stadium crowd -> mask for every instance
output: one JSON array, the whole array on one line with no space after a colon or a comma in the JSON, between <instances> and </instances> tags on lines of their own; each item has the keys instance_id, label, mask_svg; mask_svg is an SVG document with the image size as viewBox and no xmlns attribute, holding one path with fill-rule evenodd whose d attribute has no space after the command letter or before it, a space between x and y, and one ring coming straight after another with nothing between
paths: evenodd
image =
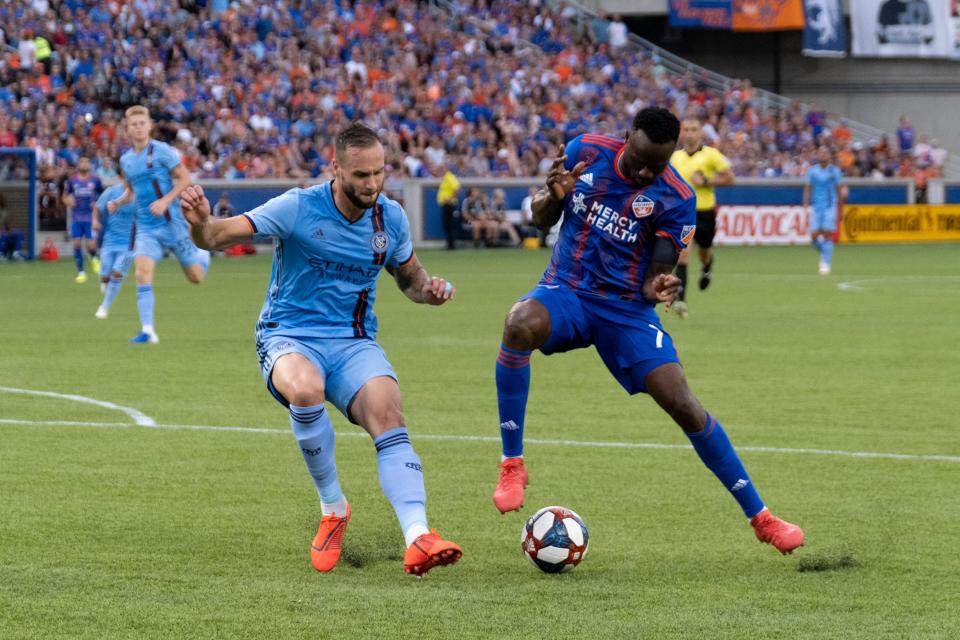
<instances>
[{"instance_id":1,"label":"stadium crowd","mask_svg":"<svg viewBox=\"0 0 960 640\"><path fill-rule=\"evenodd\" d=\"M853 176L912 176L919 181L937 175L948 154L933 141L917 135L905 118L895 141L854 142L847 126L827 127L825 112L794 105L784 112L755 109L755 92L749 80L738 81L721 93L709 89L695 77L670 74L653 55L628 46L625 25L616 17L584 23L573 19L572 9L551 8L536 0L521 3L480 0L455 0L452 13L415 0L290 0L274 3L214 0L31 0L0 4L0 146L35 147L44 180L56 180L68 172L81 155L90 157L101 180L116 178L116 159L126 145L119 118L127 105L146 104L159 125L155 135L177 146L189 171L198 178L321 178L327 174L333 133L351 120L362 119L380 131L391 151L387 192L395 192L403 176L439 176L448 168L459 176L519 176L543 174L559 144L585 131L621 133L639 107L655 104L704 119L707 136L732 162L737 176L801 176L813 162L817 142L829 144L843 173ZM6 162L0 177L15 170Z\"/></svg>"}]
</instances>

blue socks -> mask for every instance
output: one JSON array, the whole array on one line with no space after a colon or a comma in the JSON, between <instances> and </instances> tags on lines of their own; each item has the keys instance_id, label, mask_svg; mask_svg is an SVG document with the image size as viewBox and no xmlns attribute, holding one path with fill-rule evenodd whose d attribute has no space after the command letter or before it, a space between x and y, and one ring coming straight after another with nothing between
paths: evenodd
<instances>
[{"instance_id":1,"label":"blue socks","mask_svg":"<svg viewBox=\"0 0 960 640\"><path fill-rule=\"evenodd\" d=\"M145 327L153 327L154 321L154 294L152 284L137 285L137 306L141 323Z\"/></svg>"},{"instance_id":2,"label":"blue socks","mask_svg":"<svg viewBox=\"0 0 960 640\"><path fill-rule=\"evenodd\" d=\"M503 457L518 457L523 455L523 432L525 412L530 382L530 352L511 349L501 344L496 364L496 381Z\"/></svg>"},{"instance_id":3,"label":"blue socks","mask_svg":"<svg viewBox=\"0 0 960 640\"><path fill-rule=\"evenodd\" d=\"M325 516L334 512L341 516L346 515L346 503L337 476L334 454L334 435L333 426L323 404L305 407L290 405L289 410L292 429L321 501L322 510Z\"/></svg>"},{"instance_id":4,"label":"blue socks","mask_svg":"<svg viewBox=\"0 0 960 640\"><path fill-rule=\"evenodd\" d=\"M115 275L110 278L101 306L105 309L109 309L112 303L118 294L121 288L123 277L116 277Z\"/></svg>"},{"instance_id":5,"label":"blue socks","mask_svg":"<svg viewBox=\"0 0 960 640\"><path fill-rule=\"evenodd\" d=\"M830 266L832 258L834 243L830 239L826 239L821 241L821 256L824 263L828 266Z\"/></svg>"},{"instance_id":6,"label":"blue socks","mask_svg":"<svg viewBox=\"0 0 960 640\"><path fill-rule=\"evenodd\" d=\"M394 508L408 547L421 534L428 533L425 506L426 497L420 460L412 448L406 427L396 427L385 432L373 440L377 451L379 479L383 492Z\"/></svg>"},{"instance_id":7,"label":"blue socks","mask_svg":"<svg viewBox=\"0 0 960 640\"><path fill-rule=\"evenodd\" d=\"M813 244L819 253L824 264L830 267L833 252L834 244L832 240L828 238L817 237L817 238L813 240Z\"/></svg>"},{"instance_id":8,"label":"blue socks","mask_svg":"<svg viewBox=\"0 0 960 640\"><path fill-rule=\"evenodd\" d=\"M74 258L77 268L78 273L84 271L84 262L82 249L78 247L74 247Z\"/></svg>"},{"instance_id":9,"label":"blue socks","mask_svg":"<svg viewBox=\"0 0 960 640\"><path fill-rule=\"evenodd\" d=\"M752 518L763 509L764 505L720 423L707 413L707 424L703 431L692 433L686 433L699 457L735 498L748 518Z\"/></svg>"}]
</instances>

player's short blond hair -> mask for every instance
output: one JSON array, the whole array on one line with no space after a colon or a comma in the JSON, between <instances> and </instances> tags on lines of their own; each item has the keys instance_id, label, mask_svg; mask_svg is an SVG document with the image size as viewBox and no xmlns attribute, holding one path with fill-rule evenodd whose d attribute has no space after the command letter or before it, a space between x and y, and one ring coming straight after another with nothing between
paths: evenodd
<instances>
[{"instance_id":1,"label":"player's short blond hair","mask_svg":"<svg viewBox=\"0 0 960 640\"><path fill-rule=\"evenodd\" d=\"M145 107L141 105L137 105L128 108L125 112L124 116L127 118L140 115L150 118L149 110Z\"/></svg>"}]
</instances>

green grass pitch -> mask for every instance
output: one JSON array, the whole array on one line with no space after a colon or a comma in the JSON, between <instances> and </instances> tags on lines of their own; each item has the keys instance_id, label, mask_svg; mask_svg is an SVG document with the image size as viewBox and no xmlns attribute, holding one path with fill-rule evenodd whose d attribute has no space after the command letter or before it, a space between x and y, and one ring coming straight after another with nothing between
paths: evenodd
<instances>
[{"instance_id":1,"label":"green grass pitch","mask_svg":"<svg viewBox=\"0 0 960 640\"><path fill-rule=\"evenodd\" d=\"M454 280L459 295L439 309L411 304L385 278L377 300L382 342L400 377L408 425L424 466L431 524L464 547L463 560L418 580L402 573L403 542L391 508L379 490L373 446L358 428L334 413L341 481L354 509L341 564L329 575L316 574L307 553L319 517L316 495L289 432L287 413L266 392L259 376L252 334L271 266L267 257L214 260L207 283L190 286L172 261L161 263L156 281L159 346L132 346L125 341L137 331L134 284L128 279L107 322L92 318L100 297L95 282L74 285L70 263L0 265L0 387L73 394L136 409L161 425L260 427L268 432L141 427L119 410L56 397L0 393L0 638L18 638L782 638L960 638L960 428L960 245L838 247L832 276L816 275L816 253L808 247L718 249L715 282L707 292L691 291L689 320L665 317L695 392L726 427L762 495L775 512L805 527L808 544L787 558L757 541L735 503L689 449L681 432L646 396L627 397L591 350L534 359L526 433L528 439L675 445L669 448L530 443L526 452L532 479L523 513L500 516L490 501L500 455L493 369L505 312L538 278L549 256L533 251L420 252L428 271ZM538 572L520 555L519 536L524 517L550 503L578 510L591 531L590 554L574 572L556 577ZM859 457L841 452L906 453L913 457Z\"/></svg>"}]
</instances>

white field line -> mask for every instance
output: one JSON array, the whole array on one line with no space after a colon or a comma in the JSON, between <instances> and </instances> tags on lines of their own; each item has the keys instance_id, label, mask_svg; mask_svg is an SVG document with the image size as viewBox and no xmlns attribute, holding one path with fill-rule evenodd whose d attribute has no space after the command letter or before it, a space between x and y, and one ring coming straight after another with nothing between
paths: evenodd
<instances>
[{"instance_id":1,"label":"white field line","mask_svg":"<svg viewBox=\"0 0 960 640\"><path fill-rule=\"evenodd\" d=\"M144 426L155 426L156 423L154 419L133 408L121 406L110 402L102 401L87 397L73 394L64 394L55 392L13 388L0 386L0 392L53 398L93 405L122 412L134 420L137 425Z\"/></svg>"},{"instance_id":2,"label":"white field line","mask_svg":"<svg viewBox=\"0 0 960 640\"><path fill-rule=\"evenodd\" d=\"M955 455L890 453L828 449L750 446L737 446L738 451L765 453L796 454L915 461L934 461L960 463L960 456ZM634 449L689 449L690 445L642 442L590 441L527 438L524 443L532 445ZM288 435L289 431L284 429L238 426L155 424L148 427L153 429L263 433ZM123 423L101 422L40 421L31 420L0 419L0 425L93 427L98 428L135 428L139 425ZM414 440L500 443L499 436L482 436L414 433ZM336 432L337 437L369 437L363 431Z\"/></svg>"},{"instance_id":3,"label":"white field line","mask_svg":"<svg viewBox=\"0 0 960 640\"><path fill-rule=\"evenodd\" d=\"M895 276L881 276L841 282L837 284L838 289L845 291L863 291L871 289L871 285L895 282L911 283L912 282L921 282L934 279L951 281L955 280L960 281L960 275L899 275Z\"/></svg>"}]
</instances>

